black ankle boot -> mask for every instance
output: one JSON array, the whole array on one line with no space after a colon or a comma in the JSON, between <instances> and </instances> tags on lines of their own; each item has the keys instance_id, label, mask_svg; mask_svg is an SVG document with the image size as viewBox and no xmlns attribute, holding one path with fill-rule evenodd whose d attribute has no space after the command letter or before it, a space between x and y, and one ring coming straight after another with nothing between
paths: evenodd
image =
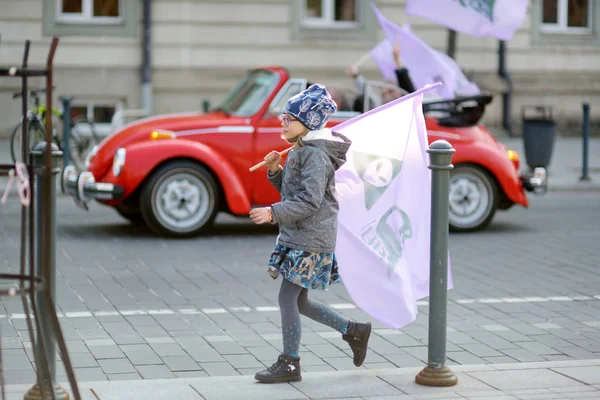
<instances>
[{"instance_id":1,"label":"black ankle boot","mask_svg":"<svg viewBox=\"0 0 600 400\"><path fill-rule=\"evenodd\" d=\"M301 381L300 358L288 356L282 354L278 358L277 362L263 371L256 373L255 379L262 383L277 383Z\"/></svg>"},{"instance_id":2,"label":"black ankle boot","mask_svg":"<svg viewBox=\"0 0 600 400\"><path fill-rule=\"evenodd\" d=\"M353 360L354 365L357 367L361 366L366 356L368 347L368 342L371 332L371 323L360 323L350 322L348 326L347 332L342 335L343 339L344 340L349 343L354 355Z\"/></svg>"}]
</instances>

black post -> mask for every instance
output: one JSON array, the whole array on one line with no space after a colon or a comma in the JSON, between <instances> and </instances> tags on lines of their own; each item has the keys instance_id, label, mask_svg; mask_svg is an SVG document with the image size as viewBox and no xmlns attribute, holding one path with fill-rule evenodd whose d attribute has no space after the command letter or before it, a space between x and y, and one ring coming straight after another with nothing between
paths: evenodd
<instances>
[{"instance_id":1,"label":"black post","mask_svg":"<svg viewBox=\"0 0 600 400\"><path fill-rule=\"evenodd\" d=\"M63 107L63 142L62 140L63 148L63 167L70 165L70 146L71 124L71 105L72 97L65 96L61 96L60 100L61 100Z\"/></svg>"},{"instance_id":2,"label":"black post","mask_svg":"<svg viewBox=\"0 0 600 400\"><path fill-rule=\"evenodd\" d=\"M430 156L430 163L427 167L432 170L431 197L430 267L429 320L428 355L428 365L415 378L415 382L421 385L442 387L457 385L458 379L446 365L447 298L448 272L449 195L449 184L450 172L453 168L451 161L455 149L446 140L437 140L431 144L427 151Z\"/></svg>"},{"instance_id":3,"label":"black post","mask_svg":"<svg viewBox=\"0 0 600 400\"><path fill-rule=\"evenodd\" d=\"M457 34L455 30L448 29L447 46L447 55L454 60L456 48L456 42Z\"/></svg>"},{"instance_id":4,"label":"black post","mask_svg":"<svg viewBox=\"0 0 600 400\"><path fill-rule=\"evenodd\" d=\"M583 115L582 138L582 176L580 177L580 181L587 181L591 180L588 173L588 164L589 142L589 136L590 122L589 117L590 107L589 103L583 103Z\"/></svg>"},{"instance_id":5,"label":"black post","mask_svg":"<svg viewBox=\"0 0 600 400\"><path fill-rule=\"evenodd\" d=\"M151 74L152 70L151 55L151 4L152 0L143 0L143 31L141 75L142 81L141 83L142 87L142 108L146 111L146 115L152 115L152 89Z\"/></svg>"},{"instance_id":6,"label":"black post","mask_svg":"<svg viewBox=\"0 0 600 400\"><path fill-rule=\"evenodd\" d=\"M513 137L513 132L511 124L511 110L512 88L512 81L507 69L506 68L506 48L505 41L500 40L498 48L498 75L504 78L504 81L506 85L506 89L503 93L502 110L502 123L503 127L507 132L510 137Z\"/></svg>"}]
</instances>

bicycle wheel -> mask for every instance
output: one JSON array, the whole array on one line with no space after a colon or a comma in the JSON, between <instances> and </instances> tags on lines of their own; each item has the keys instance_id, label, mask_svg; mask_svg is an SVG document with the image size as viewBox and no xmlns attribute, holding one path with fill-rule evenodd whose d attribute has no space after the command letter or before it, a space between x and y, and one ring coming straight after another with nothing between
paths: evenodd
<instances>
[{"instance_id":1,"label":"bicycle wheel","mask_svg":"<svg viewBox=\"0 0 600 400\"><path fill-rule=\"evenodd\" d=\"M73 165L80 171L84 171L86 167L85 163L87 156L94 146L98 144L97 136L94 131L93 125L85 118L81 117L72 121L72 126L70 134L69 149L69 154Z\"/></svg>"},{"instance_id":2,"label":"bicycle wheel","mask_svg":"<svg viewBox=\"0 0 600 400\"><path fill-rule=\"evenodd\" d=\"M22 161L22 148L23 144L22 135L22 122L20 122L13 131L11 135L10 142L11 157L14 165L18 161L28 163L29 160ZM45 140L45 128L36 122L29 121L28 130L29 147L27 153L29 153L38 142Z\"/></svg>"}]
</instances>

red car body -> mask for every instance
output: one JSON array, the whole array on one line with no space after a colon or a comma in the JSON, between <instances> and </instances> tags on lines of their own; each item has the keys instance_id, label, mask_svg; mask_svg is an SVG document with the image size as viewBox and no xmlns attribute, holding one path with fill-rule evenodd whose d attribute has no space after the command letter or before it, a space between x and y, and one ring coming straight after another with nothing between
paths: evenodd
<instances>
[{"instance_id":1,"label":"red car body","mask_svg":"<svg viewBox=\"0 0 600 400\"><path fill-rule=\"evenodd\" d=\"M292 80L285 68L269 67L254 70L228 95L224 102L241 96L245 91L260 100L260 104L244 106L246 111L237 113L224 109L201 113L160 115L133 122L121 128L105 139L90 157L88 170L82 173L66 168L63 177L63 189L74 196L77 202L84 205L92 198L108 206L115 207L124 217L145 222L156 232L169 235L185 236L197 233L206 228L215 216L209 217L203 225L181 230L163 226L150 216L144 215L143 196L152 195L153 191L145 187L157 173L173 162L195 163L212 176L209 185L215 185L214 213L221 211L240 216L247 215L253 207L271 204L279 200L279 194L267 180L263 170L250 173L248 168L260 162L269 151L286 149L290 145L280 138L281 123L273 105L274 101L285 102L296 87L301 91L304 80ZM531 186L530 179L519 175L519 156L496 141L483 125L453 127L445 126L438 118L426 117L429 142L441 139L447 140L456 149L452 161L455 166L472 166L486 174L494 186L494 208L506 209L515 204L529 206L524 187ZM332 116L327 126L332 127L356 114L342 113ZM270 84L266 88L248 83L250 74ZM467 227L463 230L478 229L490 221L486 221L480 226ZM122 148L123 166L116 155ZM155 205L162 200L156 199L151 203Z\"/></svg>"}]
</instances>

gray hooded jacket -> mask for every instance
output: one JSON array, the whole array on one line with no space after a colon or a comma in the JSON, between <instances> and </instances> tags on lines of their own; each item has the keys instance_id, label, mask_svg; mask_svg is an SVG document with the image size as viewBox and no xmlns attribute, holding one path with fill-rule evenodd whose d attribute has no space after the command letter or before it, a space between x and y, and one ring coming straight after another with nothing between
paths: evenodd
<instances>
[{"instance_id":1,"label":"gray hooded jacket","mask_svg":"<svg viewBox=\"0 0 600 400\"><path fill-rule=\"evenodd\" d=\"M279 225L278 244L295 249L316 252L334 252L336 244L339 206L335 194L335 178L334 173L346 160L346 153L351 143L349 139L328 129L308 132L302 139L304 146L295 148L289 152L284 168L273 174L268 171L268 179L281 194L281 201L272 205L273 222Z\"/></svg>"}]
</instances>

